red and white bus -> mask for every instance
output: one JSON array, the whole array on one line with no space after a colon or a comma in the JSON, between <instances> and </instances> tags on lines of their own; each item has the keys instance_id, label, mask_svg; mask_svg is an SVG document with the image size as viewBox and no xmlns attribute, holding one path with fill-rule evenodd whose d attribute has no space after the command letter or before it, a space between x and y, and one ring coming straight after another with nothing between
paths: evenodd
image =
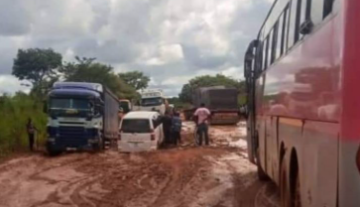
<instances>
[{"instance_id":1,"label":"red and white bus","mask_svg":"<svg viewBox=\"0 0 360 207\"><path fill-rule=\"evenodd\" d=\"M360 0L276 0L259 32L257 39L251 42L245 56L245 73L248 96L248 135L249 157L251 161L257 164L260 179L270 178L280 187L281 207L360 207L360 97L359 93L360 85Z\"/></svg>"}]
</instances>

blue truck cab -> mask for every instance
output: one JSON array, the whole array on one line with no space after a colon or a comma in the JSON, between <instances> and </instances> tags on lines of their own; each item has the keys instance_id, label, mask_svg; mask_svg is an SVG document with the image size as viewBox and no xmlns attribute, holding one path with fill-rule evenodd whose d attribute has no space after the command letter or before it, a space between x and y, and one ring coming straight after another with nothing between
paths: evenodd
<instances>
[{"instance_id":1,"label":"blue truck cab","mask_svg":"<svg viewBox=\"0 0 360 207\"><path fill-rule=\"evenodd\" d=\"M48 94L46 108L48 116L48 122L47 126L48 136L46 145L49 154L53 155L69 149L86 150L102 150L104 146L105 141L117 140L118 136L119 119L118 117L119 103L117 97L111 93L111 91L97 83L71 82L56 82Z\"/></svg>"}]
</instances>

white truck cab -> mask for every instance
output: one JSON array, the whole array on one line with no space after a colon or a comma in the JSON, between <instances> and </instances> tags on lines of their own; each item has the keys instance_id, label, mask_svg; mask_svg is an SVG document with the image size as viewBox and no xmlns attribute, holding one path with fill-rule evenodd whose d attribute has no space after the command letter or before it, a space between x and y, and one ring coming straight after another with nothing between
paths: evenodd
<instances>
[{"instance_id":1,"label":"white truck cab","mask_svg":"<svg viewBox=\"0 0 360 207\"><path fill-rule=\"evenodd\" d=\"M162 90L160 89L148 89L141 92L140 110L143 111L156 111L160 113L162 115L164 115L168 106L168 104L167 100L164 95Z\"/></svg>"}]
</instances>

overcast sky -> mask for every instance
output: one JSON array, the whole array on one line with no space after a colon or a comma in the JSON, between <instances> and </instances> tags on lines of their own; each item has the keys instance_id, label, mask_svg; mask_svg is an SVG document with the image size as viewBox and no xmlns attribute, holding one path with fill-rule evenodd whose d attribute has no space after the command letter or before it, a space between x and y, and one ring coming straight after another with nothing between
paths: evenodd
<instances>
[{"instance_id":1,"label":"overcast sky","mask_svg":"<svg viewBox=\"0 0 360 207\"><path fill-rule=\"evenodd\" d=\"M0 0L0 93L5 92L11 93L17 90L25 90L18 80L11 75L13 60L19 48L52 48L56 51L62 53L65 60L69 61L73 60L74 56L95 57L98 61L110 64L115 68L115 72L139 70L151 77L151 87L163 88L168 96L178 95L182 87L190 78L200 75L220 73L238 79L242 78L243 56L249 42L256 37L258 31L270 7L273 0Z\"/></svg>"}]
</instances>

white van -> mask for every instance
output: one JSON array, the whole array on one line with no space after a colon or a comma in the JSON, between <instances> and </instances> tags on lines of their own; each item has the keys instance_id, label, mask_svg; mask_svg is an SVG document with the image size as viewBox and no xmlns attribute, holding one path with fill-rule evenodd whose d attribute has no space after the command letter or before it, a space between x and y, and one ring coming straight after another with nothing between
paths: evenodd
<instances>
[{"instance_id":1,"label":"white van","mask_svg":"<svg viewBox=\"0 0 360 207\"><path fill-rule=\"evenodd\" d=\"M120 125L120 130L118 146L119 150L125 152L148 151L152 150L156 150L162 144L164 140L163 127L161 121L161 115L157 112L153 112L138 111L134 112L130 112L125 115Z\"/></svg>"}]
</instances>

